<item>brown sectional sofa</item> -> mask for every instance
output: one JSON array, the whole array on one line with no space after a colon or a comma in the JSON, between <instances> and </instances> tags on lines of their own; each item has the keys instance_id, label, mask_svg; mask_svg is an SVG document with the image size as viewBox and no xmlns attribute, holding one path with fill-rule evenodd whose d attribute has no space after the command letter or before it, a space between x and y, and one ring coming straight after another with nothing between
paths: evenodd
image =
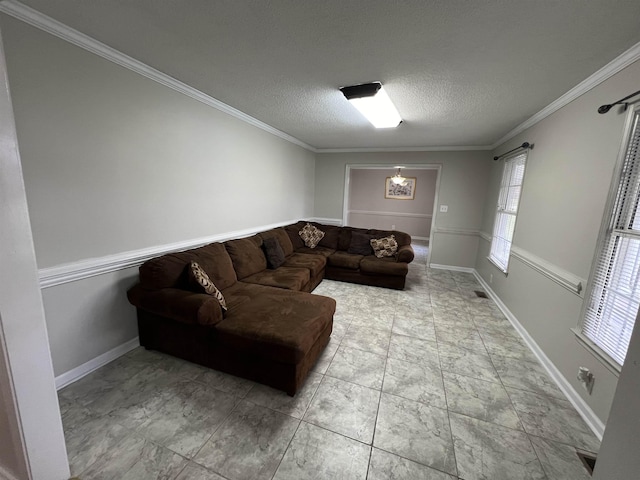
<instances>
[{"instance_id":1,"label":"brown sectional sofa","mask_svg":"<svg viewBox=\"0 0 640 480\"><path fill-rule=\"evenodd\" d=\"M315 249L305 247L297 233L307 222L299 223L271 230L249 237L212 244L178 253L171 253L145 262L140 268L140 282L128 291L128 299L137 309L140 343L147 348L161 351L206 366L272 386L294 396L329 340L336 306L334 299L309 293L325 278L403 289L408 264L413 258L410 236L401 232L393 232L400 246L396 258L380 259L374 256L348 253L351 237L355 231L364 235L387 236L389 232L314 224L325 232L325 237ZM197 262L225 297L228 310L224 313L215 297L195 290L187 277L191 261ZM285 257L283 265L275 269L269 269L263 248L264 239L276 237Z\"/></svg>"}]
</instances>

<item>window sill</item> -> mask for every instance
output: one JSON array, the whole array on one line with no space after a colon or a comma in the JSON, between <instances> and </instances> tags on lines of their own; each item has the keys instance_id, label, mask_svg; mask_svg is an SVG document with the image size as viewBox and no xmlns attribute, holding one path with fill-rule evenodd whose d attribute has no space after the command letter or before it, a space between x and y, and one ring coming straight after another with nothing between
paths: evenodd
<instances>
[{"instance_id":1,"label":"window sill","mask_svg":"<svg viewBox=\"0 0 640 480\"><path fill-rule=\"evenodd\" d=\"M489 256L486 256L487 260L493 265L501 272L507 277L508 275L508 271L504 269L499 265Z\"/></svg>"},{"instance_id":2,"label":"window sill","mask_svg":"<svg viewBox=\"0 0 640 480\"><path fill-rule=\"evenodd\" d=\"M619 376L622 367L591 340L583 334L579 328L572 328L571 330L574 334L581 345L617 377Z\"/></svg>"}]
</instances>

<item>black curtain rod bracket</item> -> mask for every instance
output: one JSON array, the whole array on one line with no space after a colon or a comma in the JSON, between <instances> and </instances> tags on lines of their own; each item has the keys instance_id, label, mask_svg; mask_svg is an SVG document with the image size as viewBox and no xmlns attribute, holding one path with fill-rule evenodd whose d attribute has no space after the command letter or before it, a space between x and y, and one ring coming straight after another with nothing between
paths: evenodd
<instances>
[{"instance_id":1,"label":"black curtain rod bracket","mask_svg":"<svg viewBox=\"0 0 640 480\"><path fill-rule=\"evenodd\" d=\"M492 157L494 161L496 161L500 159L509 154L521 149L525 150L532 149L534 148L534 144L530 144L529 142L525 142L519 146L501 155Z\"/></svg>"},{"instance_id":2,"label":"black curtain rod bracket","mask_svg":"<svg viewBox=\"0 0 640 480\"><path fill-rule=\"evenodd\" d=\"M609 104L601 105L597 110L599 114L605 114L615 105L624 105L624 110L626 111L629 105L629 103L625 102L627 100L631 98L640 94L640 90L619 100L611 104Z\"/></svg>"}]
</instances>

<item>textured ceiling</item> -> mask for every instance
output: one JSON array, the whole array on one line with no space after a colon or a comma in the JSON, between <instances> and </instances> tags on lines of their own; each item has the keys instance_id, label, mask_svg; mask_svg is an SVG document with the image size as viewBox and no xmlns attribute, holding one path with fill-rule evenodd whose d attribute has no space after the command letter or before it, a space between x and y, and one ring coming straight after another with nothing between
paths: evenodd
<instances>
[{"instance_id":1,"label":"textured ceiling","mask_svg":"<svg viewBox=\"0 0 640 480\"><path fill-rule=\"evenodd\" d=\"M175 0L22 0L27 5L169 75L316 148L389 148L490 145L639 41L640 0L450 0L446 1L338 0L192 0L187 2ZM337 87L381 80L405 122L393 130L374 130L344 98Z\"/></svg>"}]
</instances>

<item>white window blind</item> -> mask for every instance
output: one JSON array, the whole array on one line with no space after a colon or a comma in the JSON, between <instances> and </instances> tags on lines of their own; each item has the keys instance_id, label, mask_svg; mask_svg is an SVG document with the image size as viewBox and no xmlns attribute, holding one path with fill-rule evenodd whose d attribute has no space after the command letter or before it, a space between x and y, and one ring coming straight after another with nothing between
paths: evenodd
<instances>
[{"instance_id":1,"label":"white window blind","mask_svg":"<svg viewBox=\"0 0 640 480\"><path fill-rule=\"evenodd\" d=\"M527 151L506 160L504 167L500 189L489 258L494 263L506 273L507 272L513 236L514 234L517 214L524 176L527 156Z\"/></svg>"},{"instance_id":2,"label":"white window blind","mask_svg":"<svg viewBox=\"0 0 640 480\"><path fill-rule=\"evenodd\" d=\"M640 197L640 127L640 112L636 111L632 122L632 126L618 184L612 213L606 235L592 275L591 288L582 328L583 334L591 340L622 367L640 304L640 213L638 209Z\"/></svg>"}]
</instances>

